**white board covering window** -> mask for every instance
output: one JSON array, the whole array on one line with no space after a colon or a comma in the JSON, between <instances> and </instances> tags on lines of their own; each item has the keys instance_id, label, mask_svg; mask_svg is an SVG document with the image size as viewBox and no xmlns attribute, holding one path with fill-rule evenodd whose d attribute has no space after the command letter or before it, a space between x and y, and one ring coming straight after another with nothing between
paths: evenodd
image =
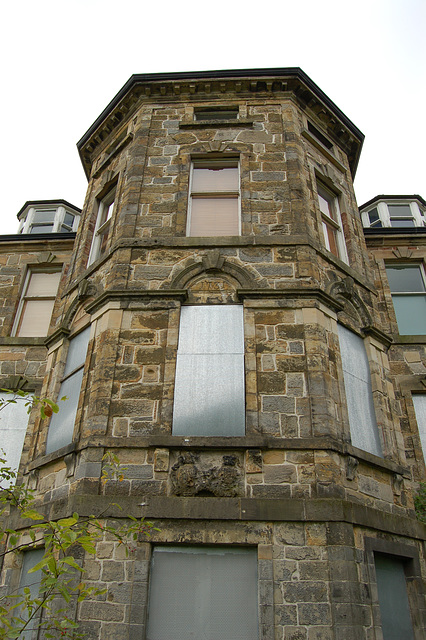
<instances>
[{"instance_id":1,"label":"white board covering window","mask_svg":"<svg viewBox=\"0 0 426 640\"><path fill-rule=\"evenodd\" d=\"M383 554L375 554L375 565L377 585L383 640L414 640L413 630L410 612L404 568L404 561L400 558Z\"/></svg>"},{"instance_id":2,"label":"white board covering window","mask_svg":"<svg viewBox=\"0 0 426 640\"><path fill-rule=\"evenodd\" d=\"M71 340L69 346L65 368L58 396L59 399L66 396L67 400L59 402L59 412L53 415L49 427L46 448L46 453L50 453L72 442L75 421L79 400L88 343L90 335L90 325Z\"/></svg>"},{"instance_id":3,"label":"white board covering window","mask_svg":"<svg viewBox=\"0 0 426 640\"><path fill-rule=\"evenodd\" d=\"M20 594L24 594L24 589L29 589L31 599L33 600L38 597L43 573L41 569L31 573L28 572L35 567L42 560L44 553L44 548L28 550L24 552L19 585L19 590ZM37 628L40 618L39 614L36 614L23 632L18 636L22 640L31 640L33 634L33 630ZM19 611L20 616L23 621L27 622L29 617L28 610L24 609Z\"/></svg>"},{"instance_id":4,"label":"white board covering window","mask_svg":"<svg viewBox=\"0 0 426 640\"><path fill-rule=\"evenodd\" d=\"M53 310L61 275L61 271L38 272L40 271L30 271L27 275L20 301L14 328L12 333L17 336L22 337L41 337L47 335Z\"/></svg>"},{"instance_id":5,"label":"white board covering window","mask_svg":"<svg viewBox=\"0 0 426 640\"><path fill-rule=\"evenodd\" d=\"M24 399L17 398L16 404L8 404L9 401L14 399L14 395L0 391L0 400L4 402L3 407L0 412L0 449L4 450L7 466L11 467L14 471L18 470L29 418ZM5 481L2 486L9 486L10 483Z\"/></svg>"},{"instance_id":6,"label":"white board covering window","mask_svg":"<svg viewBox=\"0 0 426 640\"><path fill-rule=\"evenodd\" d=\"M175 386L173 425L173 435L224 436L245 436L244 354L243 317L243 307L238 305L201 305L182 307L181 312Z\"/></svg>"},{"instance_id":7,"label":"white board covering window","mask_svg":"<svg viewBox=\"0 0 426 640\"><path fill-rule=\"evenodd\" d=\"M417 424L423 452L424 457L426 460L426 394L413 395L413 402L416 415Z\"/></svg>"},{"instance_id":8,"label":"white board covering window","mask_svg":"<svg viewBox=\"0 0 426 640\"><path fill-rule=\"evenodd\" d=\"M206 162L198 161L193 163L191 175L191 194L189 206L188 224L187 235L195 237L228 236L240 235L239 196L239 169L237 160L223 160Z\"/></svg>"},{"instance_id":9,"label":"white board covering window","mask_svg":"<svg viewBox=\"0 0 426 640\"><path fill-rule=\"evenodd\" d=\"M353 332L338 324L338 332L344 379L344 383L348 410L352 444L356 447L382 457L382 452L375 413L373 399L370 368L363 340Z\"/></svg>"},{"instance_id":10,"label":"white board covering window","mask_svg":"<svg viewBox=\"0 0 426 640\"><path fill-rule=\"evenodd\" d=\"M257 553L255 549L226 547L187 547L165 546L154 548L151 569L147 640L187 640L191 638L199 640L258 640Z\"/></svg>"}]
</instances>

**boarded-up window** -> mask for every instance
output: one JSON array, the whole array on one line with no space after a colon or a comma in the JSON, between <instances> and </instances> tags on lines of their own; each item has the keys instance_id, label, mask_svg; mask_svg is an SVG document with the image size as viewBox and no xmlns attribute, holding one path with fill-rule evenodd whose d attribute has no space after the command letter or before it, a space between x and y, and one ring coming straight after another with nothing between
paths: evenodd
<instances>
[{"instance_id":1,"label":"boarded-up window","mask_svg":"<svg viewBox=\"0 0 426 640\"><path fill-rule=\"evenodd\" d=\"M348 412L352 443L356 447L382 457L382 452L375 413L373 399L370 368L363 340L355 334L339 324L338 331Z\"/></svg>"},{"instance_id":2,"label":"boarded-up window","mask_svg":"<svg viewBox=\"0 0 426 640\"><path fill-rule=\"evenodd\" d=\"M31 600L37 599L43 574L41 569L31 573L28 572L35 567L42 560L44 553L44 548L29 550L24 552L19 585L19 591L22 595L25 589L29 589ZM28 622L27 627L19 637L22 640L31 640L33 634L33 630L37 628L40 614L35 607L35 614L29 622L29 612L26 608L14 612L14 615L19 615L23 622Z\"/></svg>"},{"instance_id":3,"label":"boarded-up window","mask_svg":"<svg viewBox=\"0 0 426 640\"><path fill-rule=\"evenodd\" d=\"M400 558L377 553L375 556L375 565L378 594L383 640L414 640L413 630L409 606L404 568L404 561Z\"/></svg>"},{"instance_id":4,"label":"boarded-up window","mask_svg":"<svg viewBox=\"0 0 426 640\"><path fill-rule=\"evenodd\" d=\"M240 234L239 197L239 169L237 160L227 160L218 162L194 162L192 168L190 205L188 219L188 235L197 237L216 236L231 236Z\"/></svg>"},{"instance_id":5,"label":"boarded-up window","mask_svg":"<svg viewBox=\"0 0 426 640\"><path fill-rule=\"evenodd\" d=\"M17 397L15 405L8 402L14 399L14 395L9 393L0 392L0 400L3 404L0 413L0 449L4 450L7 466L11 467L14 471L18 470L29 418L24 400ZM10 485L9 481L4 480L1 485L3 488Z\"/></svg>"},{"instance_id":6,"label":"boarded-up window","mask_svg":"<svg viewBox=\"0 0 426 640\"><path fill-rule=\"evenodd\" d=\"M28 273L19 305L13 332L16 336L23 337L41 337L47 335L61 275L61 271L56 271L42 272L34 271Z\"/></svg>"},{"instance_id":7,"label":"boarded-up window","mask_svg":"<svg viewBox=\"0 0 426 640\"><path fill-rule=\"evenodd\" d=\"M423 451L424 458L426 459L426 395L424 394L413 395L413 402L416 415L417 422L419 434Z\"/></svg>"},{"instance_id":8,"label":"boarded-up window","mask_svg":"<svg viewBox=\"0 0 426 640\"><path fill-rule=\"evenodd\" d=\"M255 549L224 547L187 547L166 546L154 548L152 559L147 636L147 640L186 640L193 638L199 640L258 640L257 554Z\"/></svg>"},{"instance_id":9,"label":"boarded-up window","mask_svg":"<svg viewBox=\"0 0 426 640\"><path fill-rule=\"evenodd\" d=\"M90 326L76 336L70 341L64 373L58 396L60 398L66 396L66 400L59 403L59 413L53 415L49 427L46 449L46 453L50 453L72 442L74 426L79 400L88 343L90 335Z\"/></svg>"},{"instance_id":10,"label":"boarded-up window","mask_svg":"<svg viewBox=\"0 0 426 640\"><path fill-rule=\"evenodd\" d=\"M173 435L226 436L245 436L244 356L243 317L243 307L236 305L183 306L181 312L175 388L173 427Z\"/></svg>"}]
</instances>

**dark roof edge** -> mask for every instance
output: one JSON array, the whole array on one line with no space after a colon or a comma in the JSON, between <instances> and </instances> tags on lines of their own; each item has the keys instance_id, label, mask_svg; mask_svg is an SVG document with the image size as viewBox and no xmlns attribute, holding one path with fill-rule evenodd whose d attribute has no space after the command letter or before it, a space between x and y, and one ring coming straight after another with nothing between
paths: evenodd
<instances>
[{"instance_id":1,"label":"dark roof edge","mask_svg":"<svg viewBox=\"0 0 426 640\"><path fill-rule=\"evenodd\" d=\"M81 213L82 209L74 205L63 199L50 199L48 200L41 200L27 201L21 208L17 214L17 218L28 206L37 205L43 205L41 204L50 205L57 204L66 206L74 210L79 213Z\"/></svg>"},{"instance_id":2,"label":"dark roof edge","mask_svg":"<svg viewBox=\"0 0 426 640\"><path fill-rule=\"evenodd\" d=\"M379 201L386 200L417 200L424 206L426 206L426 202L421 196L417 194L409 195L387 195L381 194L374 197L362 205L358 207L360 211L374 203Z\"/></svg>"},{"instance_id":3,"label":"dark roof edge","mask_svg":"<svg viewBox=\"0 0 426 640\"><path fill-rule=\"evenodd\" d=\"M0 235L0 243L5 242L16 242L45 241L49 240L53 241L64 240L74 240L76 236L76 232L66 232L64 233L56 233L34 234L14 234Z\"/></svg>"},{"instance_id":4,"label":"dark roof edge","mask_svg":"<svg viewBox=\"0 0 426 640\"><path fill-rule=\"evenodd\" d=\"M371 228L365 227L363 229L365 236L376 235L378 236L383 235L411 235L426 234L426 227L369 227Z\"/></svg>"},{"instance_id":5,"label":"dark roof edge","mask_svg":"<svg viewBox=\"0 0 426 640\"><path fill-rule=\"evenodd\" d=\"M306 85L318 95L321 99L362 143L364 139L364 135L324 92L311 80L301 68L297 67L284 68L243 69L188 72L156 73L152 74L133 74L77 143L78 151L83 146L110 112L135 84L143 82L214 79L225 78L256 77L262 77L269 76L278 77L292 76L300 78Z\"/></svg>"}]
</instances>

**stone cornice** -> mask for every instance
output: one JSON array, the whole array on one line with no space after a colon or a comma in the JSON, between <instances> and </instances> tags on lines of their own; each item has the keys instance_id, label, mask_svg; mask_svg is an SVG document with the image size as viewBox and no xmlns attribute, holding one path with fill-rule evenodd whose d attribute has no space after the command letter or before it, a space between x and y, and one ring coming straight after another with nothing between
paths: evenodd
<instances>
[{"instance_id":1,"label":"stone cornice","mask_svg":"<svg viewBox=\"0 0 426 640\"><path fill-rule=\"evenodd\" d=\"M302 106L318 117L327 130L342 147L348 155L352 173L355 173L364 137L359 130L328 97L301 69L291 68L217 71L158 74L136 74L131 77L80 140L77 145L86 175L89 177L92 167L92 163L104 141L132 116L143 103L157 103L209 100L222 102L226 99L253 98L295 99Z\"/></svg>"}]
</instances>

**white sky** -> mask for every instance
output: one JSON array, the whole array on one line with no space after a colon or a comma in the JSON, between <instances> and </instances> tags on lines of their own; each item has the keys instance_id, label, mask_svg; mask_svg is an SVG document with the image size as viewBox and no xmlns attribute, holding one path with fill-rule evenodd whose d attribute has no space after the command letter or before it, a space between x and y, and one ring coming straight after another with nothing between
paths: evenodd
<instances>
[{"instance_id":1,"label":"white sky","mask_svg":"<svg viewBox=\"0 0 426 640\"><path fill-rule=\"evenodd\" d=\"M425 156L426 144L425 110L426 104L425 47L426 5L425 0L313 0L247 1L217 0L212 3L165 1L148 3L141 0L23 0L3 4L0 46L3 94L0 106L2 130L1 178L3 182L3 217L0 233L17 233L16 213L27 200L63 198L82 208L87 184L75 144L133 73L300 66L366 136L354 188L360 205L377 194L419 194L426 198Z\"/></svg>"}]
</instances>

